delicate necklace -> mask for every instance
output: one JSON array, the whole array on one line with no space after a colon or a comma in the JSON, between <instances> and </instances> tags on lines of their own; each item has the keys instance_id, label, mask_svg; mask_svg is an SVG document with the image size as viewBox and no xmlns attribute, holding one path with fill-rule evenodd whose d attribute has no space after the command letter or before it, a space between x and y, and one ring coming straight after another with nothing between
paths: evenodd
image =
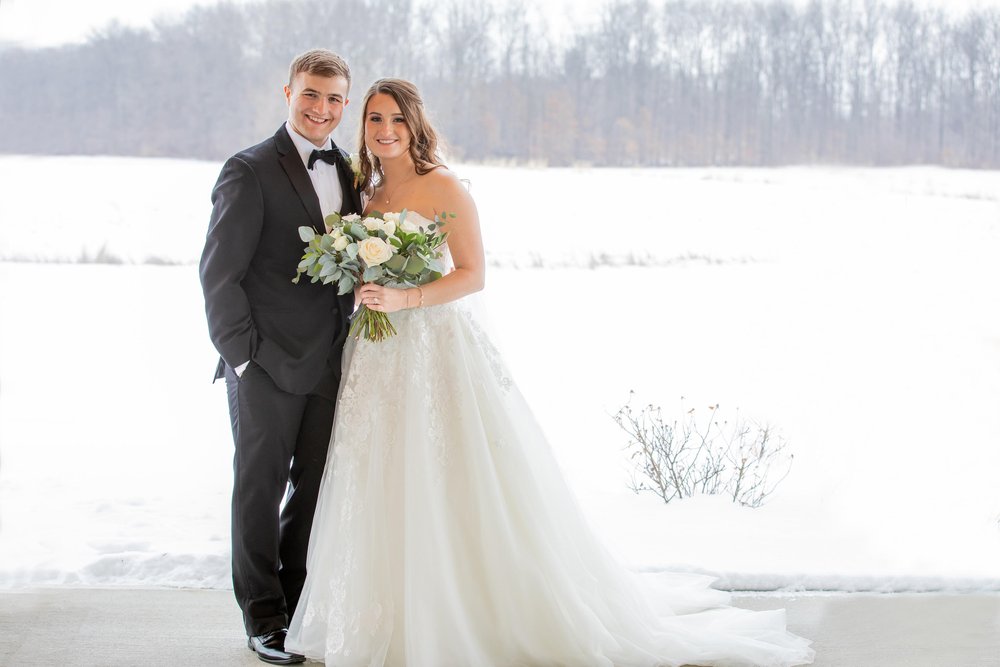
<instances>
[{"instance_id":1,"label":"delicate necklace","mask_svg":"<svg viewBox=\"0 0 1000 667\"><path fill-rule=\"evenodd\" d=\"M413 175L397 184L390 190L386 187L385 190L386 195L384 199L386 205L389 206L391 198L397 191L401 186L417 177L415 171Z\"/></svg>"}]
</instances>

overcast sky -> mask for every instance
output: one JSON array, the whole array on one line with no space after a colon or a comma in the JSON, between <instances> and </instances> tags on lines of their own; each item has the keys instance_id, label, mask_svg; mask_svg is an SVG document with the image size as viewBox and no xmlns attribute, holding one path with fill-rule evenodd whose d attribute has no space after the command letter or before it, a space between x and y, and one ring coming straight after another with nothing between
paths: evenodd
<instances>
[{"instance_id":1,"label":"overcast sky","mask_svg":"<svg viewBox=\"0 0 1000 667\"><path fill-rule=\"evenodd\" d=\"M185 10L195 5L214 4L212 0L0 0L0 43L4 42L30 46L45 46L84 41L91 32L115 20L130 26L149 26L153 18L158 16L175 17L182 15ZM607 0L537 0L557 29L556 22L571 16L578 21L589 21ZM918 5L938 5L958 12L972 7L1000 7L1000 0L913 0ZM251 0L234 0L238 2L247 2Z\"/></svg>"}]
</instances>

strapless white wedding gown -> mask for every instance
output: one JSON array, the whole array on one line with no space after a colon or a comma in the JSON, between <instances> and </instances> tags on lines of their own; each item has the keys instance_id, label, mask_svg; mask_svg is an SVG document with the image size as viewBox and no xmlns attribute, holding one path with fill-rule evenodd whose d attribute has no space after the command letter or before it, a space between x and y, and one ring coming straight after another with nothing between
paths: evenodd
<instances>
[{"instance_id":1,"label":"strapless white wedding gown","mask_svg":"<svg viewBox=\"0 0 1000 667\"><path fill-rule=\"evenodd\" d=\"M379 343L349 340L332 442L309 545L307 580L289 630L285 648L336 667L647 667L672 665L797 665L813 661L809 642L786 631L784 611L752 612L726 606L729 595L709 588L710 577L664 575L650 588L651 575L637 575L620 566L593 536L559 470L541 430L490 340L461 301L390 314L399 334Z\"/></svg>"}]
</instances>

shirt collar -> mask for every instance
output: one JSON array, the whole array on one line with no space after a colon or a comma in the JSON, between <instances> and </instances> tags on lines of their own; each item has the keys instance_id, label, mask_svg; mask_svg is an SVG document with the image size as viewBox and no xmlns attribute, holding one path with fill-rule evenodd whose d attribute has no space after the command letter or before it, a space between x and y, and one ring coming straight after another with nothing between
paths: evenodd
<instances>
[{"instance_id":1,"label":"shirt collar","mask_svg":"<svg viewBox=\"0 0 1000 667\"><path fill-rule=\"evenodd\" d=\"M287 120L285 126L286 130L293 142L296 148L299 153L304 165L308 165L309 158L313 150L320 149L312 143L312 142L296 132ZM328 135L326 142L325 150L332 148L332 143Z\"/></svg>"}]
</instances>

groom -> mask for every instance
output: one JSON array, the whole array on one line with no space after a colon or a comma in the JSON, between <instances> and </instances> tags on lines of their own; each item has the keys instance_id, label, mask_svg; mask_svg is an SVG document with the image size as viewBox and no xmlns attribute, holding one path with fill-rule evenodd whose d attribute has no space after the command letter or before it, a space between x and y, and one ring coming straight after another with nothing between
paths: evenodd
<instances>
[{"instance_id":1,"label":"groom","mask_svg":"<svg viewBox=\"0 0 1000 667\"><path fill-rule=\"evenodd\" d=\"M324 231L324 217L332 213L360 213L362 205L345 154L330 139L348 102L350 72L346 61L328 50L316 49L298 56L291 64L288 85L284 87L289 118L272 137L231 157L224 165L212 194L213 209L200 266L210 337L221 356L215 378L225 378L235 445L232 508L232 569L235 596L242 611L251 649L265 662L285 665L304 661L304 657L284 651L285 633L305 580L307 546L331 434L347 320L354 307L352 292L338 298L336 289L317 283L291 283L304 247L297 230L301 225Z\"/></svg>"}]
</instances>

